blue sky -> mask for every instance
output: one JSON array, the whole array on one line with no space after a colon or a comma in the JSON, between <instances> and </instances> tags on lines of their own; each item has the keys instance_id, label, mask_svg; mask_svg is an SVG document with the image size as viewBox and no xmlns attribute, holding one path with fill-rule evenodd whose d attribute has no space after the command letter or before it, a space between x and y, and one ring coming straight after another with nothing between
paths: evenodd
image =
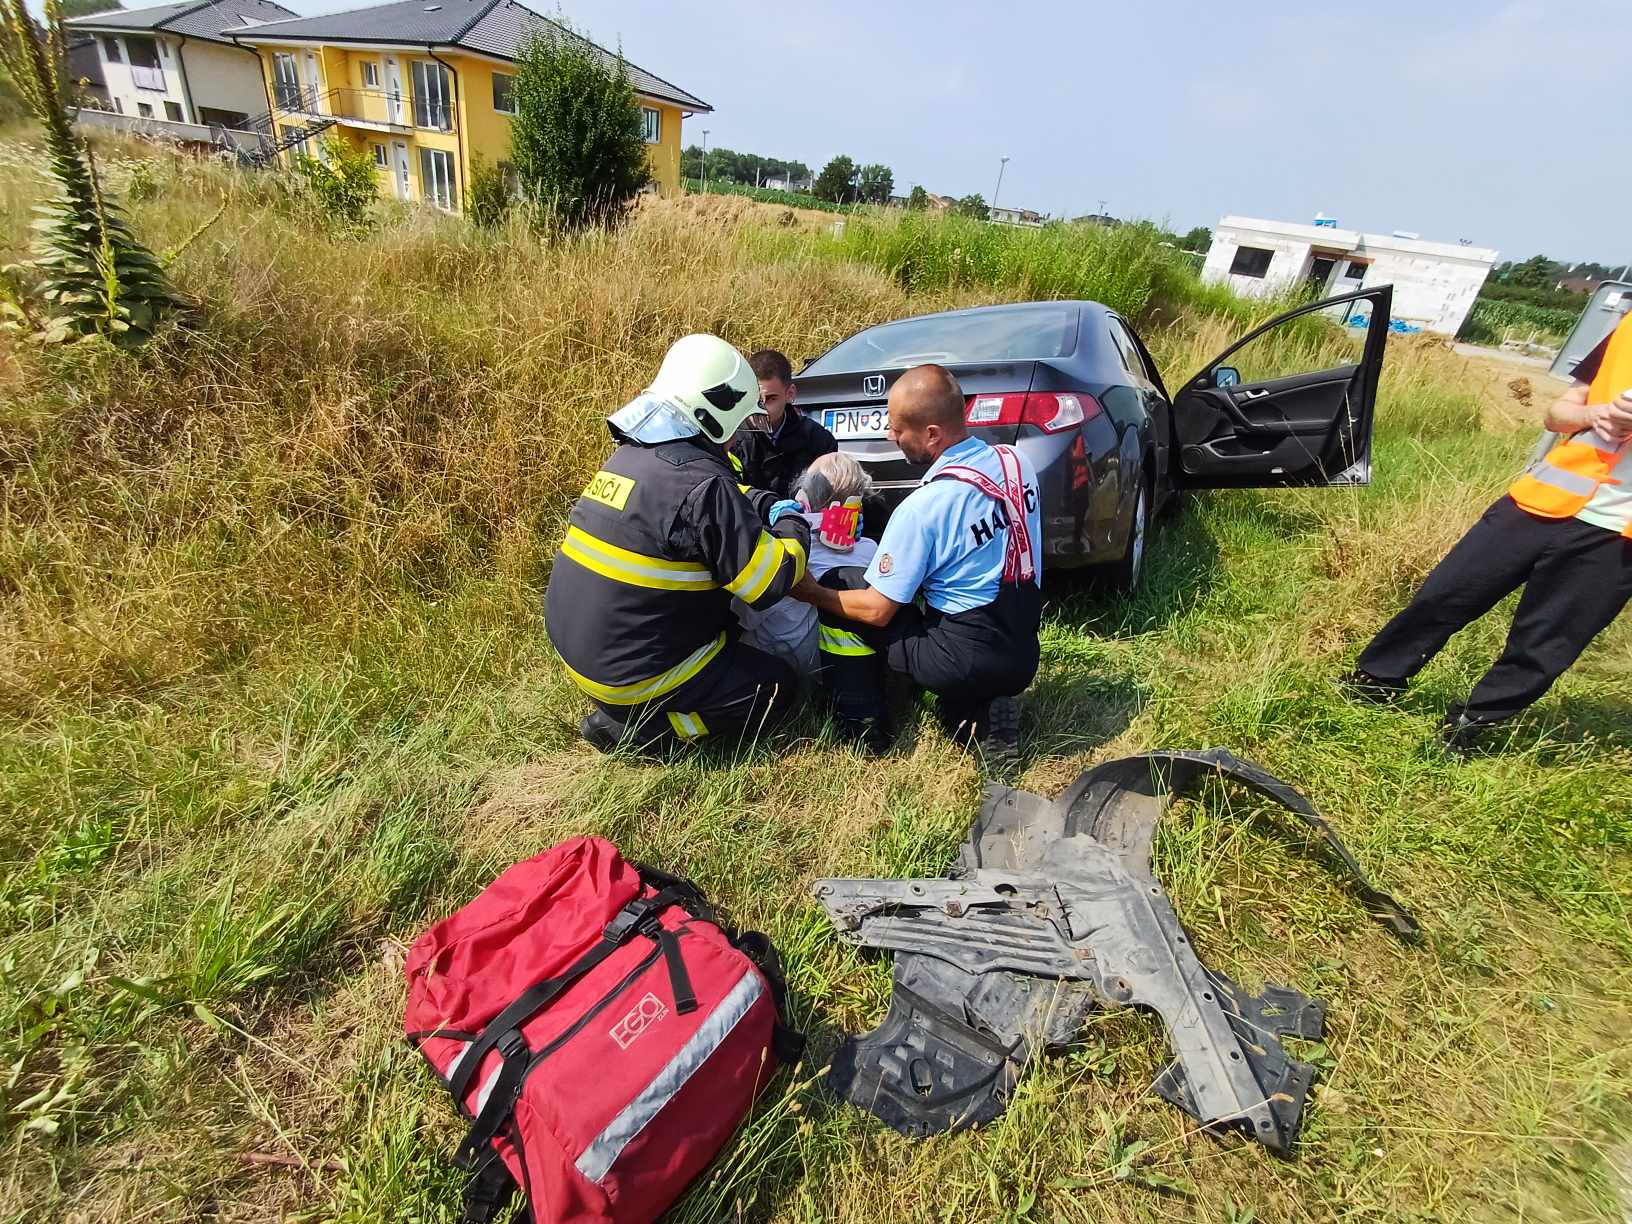
<instances>
[{"instance_id":1,"label":"blue sky","mask_svg":"<svg viewBox=\"0 0 1632 1224\"><path fill-rule=\"evenodd\" d=\"M1180 230L1234 213L1304 221L1322 210L1345 226L1499 247L1507 258L1542 253L1561 259L1632 260L1632 157L1628 156L1632 93L1632 4L1628 0L1350 1L1214 0L971 2L967 0L808 0L785 6L754 0L562 0L562 10L578 28L712 103L716 113L686 121L685 140L749 151L802 160L816 168L836 152L892 166L898 191L915 182L945 194L992 193L1001 155L1009 155L1000 200L1060 215L1093 211L1166 220ZM283 0L303 14L357 6L354 0Z\"/></svg>"}]
</instances>

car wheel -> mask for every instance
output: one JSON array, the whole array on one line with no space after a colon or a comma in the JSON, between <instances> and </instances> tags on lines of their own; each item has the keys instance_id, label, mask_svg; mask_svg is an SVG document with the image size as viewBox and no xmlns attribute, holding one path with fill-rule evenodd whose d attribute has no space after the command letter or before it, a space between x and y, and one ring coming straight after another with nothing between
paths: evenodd
<instances>
[{"instance_id":1,"label":"car wheel","mask_svg":"<svg viewBox=\"0 0 1632 1224\"><path fill-rule=\"evenodd\" d=\"M1148 482L1141 478L1137 494L1124 556L1112 569L1112 580L1115 590L1122 594L1131 594L1137 590L1143 578L1146 550L1150 528L1150 498Z\"/></svg>"}]
</instances>

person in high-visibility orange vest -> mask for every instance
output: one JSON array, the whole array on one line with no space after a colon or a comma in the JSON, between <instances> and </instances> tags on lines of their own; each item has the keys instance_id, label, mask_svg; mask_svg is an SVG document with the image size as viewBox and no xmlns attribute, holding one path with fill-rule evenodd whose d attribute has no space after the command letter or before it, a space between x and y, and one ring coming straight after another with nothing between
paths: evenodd
<instances>
[{"instance_id":1,"label":"person in high-visibility orange vest","mask_svg":"<svg viewBox=\"0 0 1632 1224\"><path fill-rule=\"evenodd\" d=\"M1408 605L1379 632L1339 684L1348 695L1375 702L1392 701L1457 631L1474 621L1519 587L1524 588L1503 654L1476 685L1465 704L1451 706L1440 731L1447 749L1464 756L1497 724L1511 718L1539 699L1632 598L1632 317L1631 313L1575 368L1573 385L1548 410L1545 437L1530 465L1440 562Z\"/></svg>"}]
</instances>

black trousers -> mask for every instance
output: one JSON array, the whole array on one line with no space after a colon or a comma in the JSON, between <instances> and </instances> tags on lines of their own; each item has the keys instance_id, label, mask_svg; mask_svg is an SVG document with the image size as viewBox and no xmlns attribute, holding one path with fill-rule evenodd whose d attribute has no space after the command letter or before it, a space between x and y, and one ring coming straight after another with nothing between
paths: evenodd
<instances>
[{"instance_id":1,"label":"black trousers","mask_svg":"<svg viewBox=\"0 0 1632 1224\"><path fill-rule=\"evenodd\" d=\"M900 607L886 627L876 628L825 615L821 617L822 682L831 694L839 717L860 721L883 717L885 710L885 669L908 676L914 684L939 696L943 716L951 722L981 723L993 698L1021 694L1030 683L1038 668L1041 594L1035 583L1003 588L994 604L965 613L947 614L910 605ZM824 574L822 584L837 589L858 589L865 584L862 568L842 567ZM852 653L863 646L866 654Z\"/></svg>"},{"instance_id":2,"label":"black trousers","mask_svg":"<svg viewBox=\"0 0 1632 1224\"><path fill-rule=\"evenodd\" d=\"M629 742L645 747L743 733L754 735L782 720L792 708L798 692L793 668L780 659L732 639L698 676L661 698L636 707L595 703L602 713L625 728Z\"/></svg>"},{"instance_id":3,"label":"black trousers","mask_svg":"<svg viewBox=\"0 0 1632 1224\"><path fill-rule=\"evenodd\" d=\"M1357 661L1359 669L1383 681L1404 681L1420 670L1455 634L1522 585L1524 589L1503 654L1474 688L1464 711L1469 718L1492 722L1511 717L1538 700L1601 630L1611 623L1632 596L1632 539L1581 521L1546 519L1530 515L1505 495L1491 506L1430 574L1409 605L1378 633Z\"/></svg>"}]
</instances>

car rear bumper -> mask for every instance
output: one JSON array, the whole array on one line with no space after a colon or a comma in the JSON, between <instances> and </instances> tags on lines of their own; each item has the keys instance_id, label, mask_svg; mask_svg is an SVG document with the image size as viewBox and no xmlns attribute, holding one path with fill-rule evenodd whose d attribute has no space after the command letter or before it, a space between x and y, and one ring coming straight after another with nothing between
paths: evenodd
<instances>
[{"instance_id":1,"label":"car rear bumper","mask_svg":"<svg viewBox=\"0 0 1632 1224\"><path fill-rule=\"evenodd\" d=\"M1044 564L1063 569L1105 559L1090 555L1087 513L1091 503L1091 490L1084 485L1074 485L1075 475L1071 453L1072 434L1020 438L1016 444L1038 473ZM897 448L877 441L851 442L840 443L840 449L856 458L874 478L874 500L869 503L868 535L881 531L890 514L910 493L921 486L924 467L908 464Z\"/></svg>"}]
</instances>

